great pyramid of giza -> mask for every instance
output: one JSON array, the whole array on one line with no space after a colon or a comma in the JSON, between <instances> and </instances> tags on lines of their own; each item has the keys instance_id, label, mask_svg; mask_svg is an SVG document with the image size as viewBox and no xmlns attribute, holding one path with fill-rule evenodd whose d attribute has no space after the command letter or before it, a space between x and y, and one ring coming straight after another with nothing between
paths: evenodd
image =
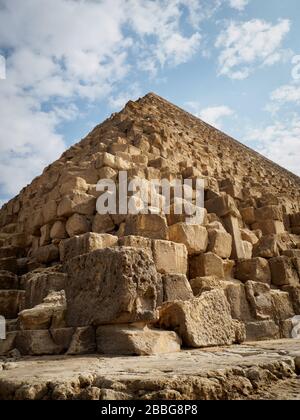
<instances>
[{"instance_id":1,"label":"great pyramid of giza","mask_svg":"<svg viewBox=\"0 0 300 420\"><path fill-rule=\"evenodd\" d=\"M300 338L297 317L300 313L300 178L254 151L160 97L151 93L135 102L130 101L121 112L115 114L98 126L81 141L70 148L17 196L1 208L0 215L0 313L6 321L6 338L0 341L0 357L25 356L104 354L112 355L151 355L176 353L185 348L195 349L270 340ZM146 214L98 214L97 201L101 194L96 186L99 180L110 180L116 183L125 171L129 180L141 179L150 185L153 180L191 180L192 207L199 206L195 201L196 180L201 179L205 188L201 222L187 222L185 213L179 214L174 210L177 198L172 195L168 214L152 209ZM7 397L0 382L0 396ZM163 196L157 191L158 202Z\"/></svg>"}]
</instances>

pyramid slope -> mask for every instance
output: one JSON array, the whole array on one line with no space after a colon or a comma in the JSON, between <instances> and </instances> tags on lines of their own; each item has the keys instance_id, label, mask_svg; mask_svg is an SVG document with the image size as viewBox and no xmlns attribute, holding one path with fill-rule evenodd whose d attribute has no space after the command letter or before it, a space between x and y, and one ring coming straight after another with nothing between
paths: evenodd
<instances>
[{"instance_id":1,"label":"pyramid slope","mask_svg":"<svg viewBox=\"0 0 300 420\"><path fill-rule=\"evenodd\" d=\"M82 177L90 187L99 181L99 170L94 166L100 153L110 151L114 149L114 144L135 146L141 150L141 154L147 156L148 162L146 166L136 160L132 165L131 174L147 177L148 167L161 165L154 160L162 159L161 175L169 173L180 174L183 167L195 167L202 176L207 178L211 187L227 179L240 183L249 199L253 196L272 194L282 197L283 202L289 202L294 213L299 207L300 178L204 122L153 93L148 94L134 103L130 101L122 111L113 115L101 124L95 127L84 139L67 150L60 158L45 169L42 175L36 178L13 199L3 207L0 213L0 227L2 234L18 234L23 233L36 235L36 229L30 225L40 224L32 221L39 218L43 208L53 201L58 203L66 193L61 194L61 185L71 177ZM122 146L115 150L126 150Z\"/></svg>"}]
</instances>

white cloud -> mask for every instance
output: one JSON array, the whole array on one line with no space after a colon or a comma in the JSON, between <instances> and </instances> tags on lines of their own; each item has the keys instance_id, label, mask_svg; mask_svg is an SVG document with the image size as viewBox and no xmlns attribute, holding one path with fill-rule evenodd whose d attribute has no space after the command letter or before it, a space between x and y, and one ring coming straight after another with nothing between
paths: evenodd
<instances>
[{"instance_id":1,"label":"white cloud","mask_svg":"<svg viewBox=\"0 0 300 420\"><path fill-rule=\"evenodd\" d=\"M137 0L52 0L46 4L40 0L1 0L0 27L0 48L8 52L6 80L0 81L0 148L1 194L7 196L15 194L50 162L59 156L66 146L63 138L58 132L59 123L78 117L79 112L73 104L78 100L86 102L110 98L109 104L118 109L131 95L136 96L139 92L135 85L123 93L116 94L120 83L137 68L147 69L153 74L165 66L175 66L188 61L199 49L201 37L198 26L204 15L208 16L220 1L215 0L207 6L200 8L198 0L155 0L151 1Z\"/></svg>"},{"instance_id":2,"label":"white cloud","mask_svg":"<svg viewBox=\"0 0 300 420\"><path fill-rule=\"evenodd\" d=\"M221 32L216 41L215 46L221 50L218 60L219 68L219 75L229 76L229 78L241 80L247 78L256 67L270 66L281 60L286 58L287 54L281 47L284 38L290 29L290 21L286 19L280 20L274 25L263 20L255 19L245 22L230 22L228 26Z\"/></svg>"},{"instance_id":3,"label":"white cloud","mask_svg":"<svg viewBox=\"0 0 300 420\"><path fill-rule=\"evenodd\" d=\"M300 168L299 164L300 160L300 120L299 115L294 115L294 117L284 120L286 121L276 122L268 126L254 129L248 132L246 139L251 142L257 142L257 150L268 158L291 171L300 176Z\"/></svg>"},{"instance_id":4,"label":"white cloud","mask_svg":"<svg viewBox=\"0 0 300 420\"><path fill-rule=\"evenodd\" d=\"M280 87L275 90L271 93L271 100L274 101L281 103L281 104L290 103L300 104L300 85L288 84Z\"/></svg>"},{"instance_id":5,"label":"white cloud","mask_svg":"<svg viewBox=\"0 0 300 420\"><path fill-rule=\"evenodd\" d=\"M239 11L243 11L248 4L250 0L229 0L229 3L230 7L235 9Z\"/></svg>"},{"instance_id":6,"label":"white cloud","mask_svg":"<svg viewBox=\"0 0 300 420\"><path fill-rule=\"evenodd\" d=\"M224 105L204 108L202 108L198 102L187 102L186 105L191 111L193 114L207 123L219 129L223 128L222 127L222 122L223 118L230 117L234 116L235 112L229 107Z\"/></svg>"}]
</instances>

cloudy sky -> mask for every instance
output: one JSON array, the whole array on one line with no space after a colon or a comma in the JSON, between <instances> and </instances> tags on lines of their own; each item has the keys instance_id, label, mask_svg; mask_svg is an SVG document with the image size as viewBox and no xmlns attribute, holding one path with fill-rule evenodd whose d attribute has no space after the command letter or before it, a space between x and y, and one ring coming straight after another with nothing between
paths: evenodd
<instances>
[{"instance_id":1,"label":"cloudy sky","mask_svg":"<svg viewBox=\"0 0 300 420\"><path fill-rule=\"evenodd\" d=\"M120 110L127 101L153 91L214 125L294 172L300 175L300 13L299 0L50 0L0 0L0 204L12 197L48 164L57 158L67 147L81 139L97 124L113 112Z\"/></svg>"}]
</instances>

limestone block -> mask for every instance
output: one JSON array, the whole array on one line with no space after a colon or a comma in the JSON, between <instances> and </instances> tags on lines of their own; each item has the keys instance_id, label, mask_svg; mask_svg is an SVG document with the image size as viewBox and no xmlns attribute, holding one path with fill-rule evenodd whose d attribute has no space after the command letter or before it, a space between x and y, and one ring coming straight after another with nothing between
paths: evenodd
<instances>
[{"instance_id":1,"label":"limestone block","mask_svg":"<svg viewBox=\"0 0 300 420\"><path fill-rule=\"evenodd\" d=\"M200 225L196 225L184 223L179 223L169 227L169 239L174 242L184 244L186 247L189 255L197 254L202 252L206 252L208 244L208 233L205 227Z\"/></svg>"},{"instance_id":2,"label":"limestone block","mask_svg":"<svg viewBox=\"0 0 300 420\"><path fill-rule=\"evenodd\" d=\"M236 342L236 336L237 330L240 326L233 321L230 312L230 307L223 290L215 290L203 293L201 296L185 302L178 301L170 303L165 303L160 309L160 318L159 322L162 328L175 329L182 339L185 346L198 348L205 347L223 345L228 345Z\"/></svg>"},{"instance_id":3,"label":"limestone block","mask_svg":"<svg viewBox=\"0 0 300 420\"><path fill-rule=\"evenodd\" d=\"M0 315L7 319L13 319L17 318L19 311L23 304L25 292L24 291L16 290L0 290Z\"/></svg>"},{"instance_id":4,"label":"limestone block","mask_svg":"<svg viewBox=\"0 0 300 420\"><path fill-rule=\"evenodd\" d=\"M241 229L241 236L243 241L245 241L249 242L253 245L257 244L259 240L259 239L256 234L252 231L248 229Z\"/></svg>"},{"instance_id":5,"label":"limestone block","mask_svg":"<svg viewBox=\"0 0 300 420\"><path fill-rule=\"evenodd\" d=\"M264 235L280 234L285 232L285 227L283 223L283 222L276 220L263 220L265 221L255 223L251 226L253 230L258 230L258 229L262 231Z\"/></svg>"},{"instance_id":6,"label":"limestone block","mask_svg":"<svg viewBox=\"0 0 300 420\"><path fill-rule=\"evenodd\" d=\"M295 214L290 214L290 222L292 227L299 227L300 225L300 212Z\"/></svg>"},{"instance_id":7,"label":"limestone block","mask_svg":"<svg viewBox=\"0 0 300 420\"><path fill-rule=\"evenodd\" d=\"M42 303L30 309L26 309L20 312L19 314L20 330L40 330L52 328L65 328L65 320L66 302L64 290L59 292L52 292L45 298Z\"/></svg>"},{"instance_id":8,"label":"limestone block","mask_svg":"<svg viewBox=\"0 0 300 420\"><path fill-rule=\"evenodd\" d=\"M59 260L59 251L57 246L53 244L49 245L48 245L38 248L35 252L34 250L33 256L37 261L38 262L44 264L50 263Z\"/></svg>"},{"instance_id":9,"label":"limestone block","mask_svg":"<svg viewBox=\"0 0 300 420\"><path fill-rule=\"evenodd\" d=\"M207 209L197 206L189 201L178 197L175 197L172 204L165 211L167 219L168 225L171 226L178 223L186 223L186 222L190 223L205 224L207 217ZM197 215L197 219L194 223L192 219Z\"/></svg>"},{"instance_id":10,"label":"limestone block","mask_svg":"<svg viewBox=\"0 0 300 420\"><path fill-rule=\"evenodd\" d=\"M270 259L270 264L272 280L272 284L279 286L299 286L300 283L298 274L294 266L293 261L291 258L285 256L281 256Z\"/></svg>"},{"instance_id":11,"label":"limestone block","mask_svg":"<svg viewBox=\"0 0 300 420\"><path fill-rule=\"evenodd\" d=\"M0 356L4 356L6 355L15 348L15 342L17 334L17 332L15 331L13 332L7 332L6 335L6 339L4 340L0 339Z\"/></svg>"},{"instance_id":12,"label":"limestone block","mask_svg":"<svg viewBox=\"0 0 300 420\"><path fill-rule=\"evenodd\" d=\"M67 195L73 192L78 191L86 193L88 189L88 185L87 183L83 178L79 177L73 177L66 180L61 184L60 188L60 192L61 196Z\"/></svg>"},{"instance_id":13,"label":"limestone block","mask_svg":"<svg viewBox=\"0 0 300 420\"><path fill-rule=\"evenodd\" d=\"M233 239L232 248L232 253L231 255L232 259L243 259L246 257L245 252L245 248L244 248L239 225L239 219L235 217L231 216L228 216L223 219L225 227L227 231L231 235Z\"/></svg>"},{"instance_id":14,"label":"limestone block","mask_svg":"<svg viewBox=\"0 0 300 420\"><path fill-rule=\"evenodd\" d=\"M188 256L186 246L182 244L178 244L173 242L160 240L152 240L152 248L153 258L158 272L164 274L182 274L186 275L188 268Z\"/></svg>"},{"instance_id":15,"label":"limestone block","mask_svg":"<svg viewBox=\"0 0 300 420\"><path fill-rule=\"evenodd\" d=\"M293 306L294 312L299 315L300 313L300 286L284 286L283 285L282 290L288 292Z\"/></svg>"},{"instance_id":16,"label":"limestone block","mask_svg":"<svg viewBox=\"0 0 300 420\"><path fill-rule=\"evenodd\" d=\"M246 322L246 321L250 321L254 318L251 313L251 309L247 298L245 286L239 282L235 281L230 281L228 282L224 282L224 290L231 309L231 315L233 319L235 319Z\"/></svg>"},{"instance_id":17,"label":"limestone block","mask_svg":"<svg viewBox=\"0 0 300 420\"><path fill-rule=\"evenodd\" d=\"M38 272L31 272L23 276L21 280L22 285L25 290L25 308L30 309L43 302L44 298L51 292L64 290L67 277L66 275L67 274L55 271L51 271L48 269Z\"/></svg>"},{"instance_id":18,"label":"limestone block","mask_svg":"<svg viewBox=\"0 0 300 420\"><path fill-rule=\"evenodd\" d=\"M141 249L148 254L150 258L153 258L152 251L152 241L151 239L139 236L121 236L118 242L119 246L131 247L135 248L139 248Z\"/></svg>"},{"instance_id":19,"label":"limestone block","mask_svg":"<svg viewBox=\"0 0 300 420\"><path fill-rule=\"evenodd\" d=\"M228 233L226 231L214 229L210 229L208 233L209 235L209 240L208 251L213 253L217 255L222 258L228 258L231 256L232 250L232 236Z\"/></svg>"},{"instance_id":20,"label":"limestone block","mask_svg":"<svg viewBox=\"0 0 300 420\"><path fill-rule=\"evenodd\" d=\"M283 239L281 235L266 235L261 238L254 248L253 255L257 257L268 258L276 257L278 256L284 251L288 249L288 247L286 243Z\"/></svg>"},{"instance_id":21,"label":"limestone block","mask_svg":"<svg viewBox=\"0 0 300 420\"><path fill-rule=\"evenodd\" d=\"M295 316L295 312L294 312L289 293L278 290L271 290L271 295L273 306L273 316L276 322L282 321L286 320Z\"/></svg>"},{"instance_id":22,"label":"limestone block","mask_svg":"<svg viewBox=\"0 0 300 420\"><path fill-rule=\"evenodd\" d=\"M214 276L209 276L205 277L197 277L193 279L190 280L190 283L194 296L198 296L205 292L210 291L216 289L223 289L223 281L218 278Z\"/></svg>"},{"instance_id":23,"label":"limestone block","mask_svg":"<svg viewBox=\"0 0 300 420\"><path fill-rule=\"evenodd\" d=\"M264 321L249 322L245 324L246 330L246 341L257 341L274 340L280 338L280 332L279 328L273 320L268 320Z\"/></svg>"},{"instance_id":24,"label":"limestone block","mask_svg":"<svg viewBox=\"0 0 300 420\"><path fill-rule=\"evenodd\" d=\"M56 221L53 225L50 232L50 238L53 239L64 239L68 237L65 226L65 223L61 221Z\"/></svg>"},{"instance_id":25,"label":"limestone block","mask_svg":"<svg viewBox=\"0 0 300 420\"><path fill-rule=\"evenodd\" d=\"M56 219L57 215L57 204L55 200L48 200L43 207L42 211L43 219L43 223L46 224L53 222Z\"/></svg>"},{"instance_id":26,"label":"limestone block","mask_svg":"<svg viewBox=\"0 0 300 420\"><path fill-rule=\"evenodd\" d=\"M168 240L168 228L166 218L158 214L140 214L138 215L129 215L126 220L125 236L129 236L130 235L147 237L153 239Z\"/></svg>"},{"instance_id":27,"label":"limestone block","mask_svg":"<svg viewBox=\"0 0 300 420\"><path fill-rule=\"evenodd\" d=\"M193 298L193 292L190 284L187 279L186 275L172 274L162 275L163 293L163 301L168 302L179 300L184 301Z\"/></svg>"},{"instance_id":28,"label":"limestone block","mask_svg":"<svg viewBox=\"0 0 300 420\"><path fill-rule=\"evenodd\" d=\"M97 213L94 217L92 227L92 231L96 233L106 233L111 232L115 229L115 225L110 215L109 214L103 215Z\"/></svg>"},{"instance_id":29,"label":"limestone block","mask_svg":"<svg viewBox=\"0 0 300 420\"><path fill-rule=\"evenodd\" d=\"M255 211L254 207L249 207L245 208L241 208L240 211L241 215L243 220L246 225L252 225L255 221Z\"/></svg>"},{"instance_id":30,"label":"limestone block","mask_svg":"<svg viewBox=\"0 0 300 420\"><path fill-rule=\"evenodd\" d=\"M96 340L95 329L92 327L80 327L76 328L71 340L70 345L68 349L67 354L72 355L79 355L95 353L96 349Z\"/></svg>"},{"instance_id":31,"label":"limestone block","mask_svg":"<svg viewBox=\"0 0 300 420\"><path fill-rule=\"evenodd\" d=\"M158 354L178 352L180 351L181 341L175 332L152 329L144 325L132 324L127 325L109 325L97 327L97 348L99 353L118 355L133 355L148 356Z\"/></svg>"},{"instance_id":32,"label":"limestone block","mask_svg":"<svg viewBox=\"0 0 300 420\"><path fill-rule=\"evenodd\" d=\"M50 243L51 242L50 233L50 225L48 224L43 226L42 226L40 230L41 231L40 244L41 247L46 245Z\"/></svg>"},{"instance_id":33,"label":"limestone block","mask_svg":"<svg viewBox=\"0 0 300 420\"><path fill-rule=\"evenodd\" d=\"M71 216L68 220L66 224L66 230L69 236L72 237L86 233L90 231L91 227L91 225L86 216L81 215L76 213Z\"/></svg>"},{"instance_id":34,"label":"limestone block","mask_svg":"<svg viewBox=\"0 0 300 420\"><path fill-rule=\"evenodd\" d=\"M241 260L236 263L235 276L238 279L244 282L250 280L263 283L270 284L271 282L271 273L269 265L268 260L261 258L255 258L247 260Z\"/></svg>"},{"instance_id":35,"label":"limestone block","mask_svg":"<svg viewBox=\"0 0 300 420\"><path fill-rule=\"evenodd\" d=\"M270 286L266 284L252 281L248 281L245 285L246 295L251 308L252 313L256 319L260 320L264 320L272 318L273 314L273 306L272 297L270 291Z\"/></svg>"},{"instance_id":36,"label":"limestone block","mask_svg":"<svg viewBox=\"0 0 300 420\"><path fill-rule=\"evenodd\" d=\"M118 237L111 235L107 234L87 233L86 234L77 236L63 241L62 240L59 247L60 253L60 257L61 261L66 261L74 257L88 253L98 249L102 249L110 247L117 245Z\"/></svg>"},{"instance_id":37,"label":"limestone block","mask_svg":"<svg viewBox=\"0 0 300 420\"><path fill-rule=\"evenodd\" d=\"M211 276L215 276L219 278L224 278L224 272L223 263L222 259L218 256L212 253L208 253L204 254L201 254L190 258L190 278L203 277Z\"/></svg>"},{"instance_id":38,"label":"limestone block","mask_svg":"<svg viewBox=\"0 0 300 420\"><path fill-rule=\"evenodd\" d=\"M72 194L65 196L60 202L58 206L57 213L58 217L69 217L75 213L83 215L93 215L96 211L96 199L94 196L84 193L80 192L76 192Z\"/></svg>"},{"instance_id":39,"label":"limestone block","mask_svg":"<svg viewBox=\"0 0 300 420\"><path fill-rule=\"evenodd\" d=\"M266 221L271 220L283 221L283 217L282 206L271 205L259 208L255 210L255 220L258 222L262 222Z\"/></svg>"},{"instance_id":40,"label":"limestone block","mask_svg":"<svg viewBox=\"0 0 300 420\"><path fill-rule=\"evenodd\" d=\"M146 253L138 249L122 247L117 247L97 250L74 258L66 262L66 270L69 279L66 286L67 308L67 318L69 326L84 326L123 323L156 320L156 311L158 296L161 290L161 279L157 272L153 262Z\"/></svg>"},{"instance_id":41,"label":"limestone block","mask_svg":"<svg viewBox=\"0 0 300 420\"><path fill-rule=\"evenodd\" d=\"M16 347L22 355L30 355L34 356L47 355L54 355L64 353L67 349L63 343L56 343L53 338L53 332L46 330L24 330L22 331L18 331L16 338Z\"/></svg>"},{"instance_id":42,"label":"limestone block","mask_svg":"<svg viewBox=\"0 0 300 420\"><path fill-rule=\"evenodd\" d=\"M231 196L225 193L222 193L221 197L214 198L205 202L205 208L207 209L208 213L213 213L220 217L224 217L229 215L234 216L240 216L239 211L236 206L235 201Z\"/></svg>"}]
</instances>

